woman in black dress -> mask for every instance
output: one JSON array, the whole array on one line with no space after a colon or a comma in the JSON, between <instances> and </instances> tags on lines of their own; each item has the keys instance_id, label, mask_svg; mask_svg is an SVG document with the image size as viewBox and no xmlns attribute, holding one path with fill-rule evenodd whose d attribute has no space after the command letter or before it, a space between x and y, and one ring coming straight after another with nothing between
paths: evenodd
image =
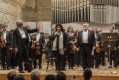
<instances>
[{"instance_id":1,"label":"woman in black dress","mask_svg":"<svg viewBox=\"0 0 119 80\"><path fill-rule=\"evenodd\" d=\"M68 59L69 69L73 69L74 63L74 55L76 47L75 46L75 38L72 26L70 26L69 28L68 26L67 33L67 57Z\"/></svg>"},{"instance_id":2,"label":"woman in black dress","mask_svg":"<svg viewBox=\"0 0 119 80\"><path fill-rule=\"evenodd\" d=\"M66 33L65 33L62 25L60 24L56 24L55 28L55 32L51 35L51 39L53 40L53 48L52 46L53 53L56 59L55 66L56 64L56 71L59 70L60 71L61 70L65 70L65 58L66 60L65 56L66 46L67 37Z\"/></svg>"}]
</instances>

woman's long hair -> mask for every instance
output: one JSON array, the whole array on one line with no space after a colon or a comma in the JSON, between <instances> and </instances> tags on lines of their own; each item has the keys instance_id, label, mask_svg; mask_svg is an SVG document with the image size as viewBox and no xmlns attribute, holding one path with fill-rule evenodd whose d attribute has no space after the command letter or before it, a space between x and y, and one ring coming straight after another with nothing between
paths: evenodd
<instances>
[{"instance_id":1,"label":"woman's long hair","mask_svg":"<svg viewBox=\"0 0 119 80\"><path fill-rule=\"evenodd\" d=\"M55 31L57 31L57 27L60 26L62 32L64 32L64 30L62 24L56 24L55 29Z\"/></svg>"}]
</instances>

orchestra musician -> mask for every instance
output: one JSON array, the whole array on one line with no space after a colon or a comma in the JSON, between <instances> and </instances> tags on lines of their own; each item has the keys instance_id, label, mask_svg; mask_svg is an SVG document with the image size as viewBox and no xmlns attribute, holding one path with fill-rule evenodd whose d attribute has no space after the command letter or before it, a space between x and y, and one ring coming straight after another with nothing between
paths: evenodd
<instances>
[{"instance_id":1,"label":"orchestra musician","mask_svg":"<svg viewBox=\"0 0 119 80\"><path fill-rule=\"evenodd\" d=\"M110 53L110 65L112 65L112 61L114 61L114 67L117 67L116 56L116 50L112 50ZM109 27L110 34L111 33L116 33L114 31L114 27L113 26Z\"/></svg>"},{"instance_id":2,"label":"orchestra musician","mask_svg":"<svg viewBox=\"0 0 119 80\"><path fill-rule=\"evenodd\" d=\"M94 61L95 59L95 68L99 68L100 62L100 54L101 50L100 45L101 37L99 33L100 32L98 32L96 27L93 27L92 31L94 32L95 39L96 43L96 47L94 53L95 57Z\"/></svg>"},{"instance_id":3,"label":"orchestra musician","mask_svg":"<svg viewBox=\"0 0 119 80\"><path fill-rule=\"evenodd\" d=\"M7 25L2 24L4 25L2 26L1 39L1 55L2 61L1 59L2 63L3 70L5 70L7 68L8 71L10 68L10 62L11 58L10 49L10 33L11 32L7 31ZM5 64L6 62L6 66Z\"/></svg>"},{"instance_id":4,"label":"orchestra musician","mask_svg":"<svg viewBox=\"0 0 119 80\"><path fill-rule=\"evenodd\" d=\"M77 41L78 45L78 49L76 50L80 50L82 59L82 65L84 71L86 68L91 68L91 53L94 51L95 47L95 39L94 32L88 29L89 25L88 23L84 23L83 26L83 30L78 33L78 37Z\"/></svg>"},{"instance_id":5,"label":"orchestra musician","mask_svg":"<svg viewBox=\"0 0 119 80\"><path fill-rule=\"evenodd\" d=\"M13 39L13 31L15 30L10 30L10 48L11 60L11 67L13 70L16 66L17 68L17 54L18 56L17 52L15 52L13 45L14 44Z\"/></svg>"},{"instance_id":6,"label":"orchestra musician","mask_svg":"<svg viewBox=\"0 0 119 80\"><path fill-rule=\"evenodd\" d=\"M34 60L33 59L34 63L33 61L34 66L34 70L36 68L37 64L38 64L39 65L39 69L42 69L42 58L43 50L45 47L45 41L44 34L40 32L40 29L39 29L35 36L35 47ZM37 58L38 59L38 63L37 62Z\"/></svg>"},{"instance_id":7,"label":"orchestra musician","mask_svg":"<svg viewBox=\"0 0 119 80\"><path fill-rule=\"evenodd\" d=\"M73 27L71 26L69 26L67 30L67 44L66 51L68 59L69 69L73 69L74 63L74 55L76 52L75 41L75 37L73 31Z\"/></svg>"},{"instance_id":8,"label":"orchestra musician","mask_svg":"<svg viewBox=\"0 0 119 80\"><path fill-rule=\"evenodd\" d=\"M51 39L53 42L53 46L52 50L54 51L52 51L56 59L55 62L56 67L56 71L65 70L65 62L66 58L65 60L66 56L66 53L65 55L66 48L67 36L63 29L63 26L60 24L56 24L55 28L55 32L51 35Z\"/></svg>"},{"instance_id":9,"label":"orchestra musician","mask_svg":"<svg viewBox=\"0 0 119 80\"><path fill-rule=\"evenodd\" d=\"M14 46L15 50L18 54L18 64L20 73L24 73L23 64L24 61L25 65L27 61L28 63L29 58L28 45L29 40L28 33L30 33L37 32L39 28L40 27L38 27L34 29L28 29L23 26L23 21L22 20L18 20L16 23L17 27L14 31L13 34ZM29 66L28 67L26 64L25 68L27 66L27 70Z\"/></svg>"}]
</instances>

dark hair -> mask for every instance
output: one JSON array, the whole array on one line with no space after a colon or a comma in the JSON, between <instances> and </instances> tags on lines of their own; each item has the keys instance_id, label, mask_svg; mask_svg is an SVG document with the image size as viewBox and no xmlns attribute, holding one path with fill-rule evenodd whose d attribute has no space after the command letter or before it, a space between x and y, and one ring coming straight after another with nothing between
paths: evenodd
<instances>
[{"instance_id":1,"label":"dark hair","mask_svg":"<svg viewBox=\"0 0 119 80\"><path fill-rule=\"evenodd\" d=\"M71 27L74 28L71 26L70 26L67 28L67 32L69 32L69 30Z\"/></svg>"},{"instance_id":2,"label":"dark hair","mask_svg":"<svg viewBox=\"0 0 119 80\"><path fill-rule=\"evenodd\" d=\"M92 71L88 68L86 69L85 70L83 75L85 79L90 79L92 76Z\"/></svg>"},{"instance_id":3,"label":"dark hair","mask_svg":"<svg viewBox=\"0 0 119 80\"><path fill-rule=\"evenodd\" d=\"M66 80L66 74L63 72L59 72L56 76L57 80Z\"/></svg>"},{"instance_id":4,"label":"dark hair","mask_svg":"<svg viewBox=\"0 0 119 80\"><path fill-rule=\"evenodd\" d=\"M46 76L45 79L46 80L56 80L56 76L52 74L50 74Z\"/></svg>"},{"instance_id":5,"label":"dark hair","mask_svg":"<svg viewBox=\"0 0 119 80\"><path fill-rule=\"evenodd\" d=\"M15 76L14 80L25 80L24 76L22 74L18 74L20 75Z\"/></svg>"},{"instance_id":6,"label":"dark hair","mask_svg":"<svg viewBox=\"0 0 119 80\"><path fill-rule=\"evenodd\" d=\"M15 75L16 77L16 72L14 71L10 71L7 75L7 79L10 80L14 80Z\"/></svg>"},{"instance_id":7,"label":"dark hair","mask_svg":"<svg viewBox=\"0 0 119 80\"><path fill-rule=\"evenodd\" d=\"M57 31L57 27L60 26L62 32L64 32L64 30L62 24L56 24L55 29L55 31Z\"/></svg>"}]
</instances>

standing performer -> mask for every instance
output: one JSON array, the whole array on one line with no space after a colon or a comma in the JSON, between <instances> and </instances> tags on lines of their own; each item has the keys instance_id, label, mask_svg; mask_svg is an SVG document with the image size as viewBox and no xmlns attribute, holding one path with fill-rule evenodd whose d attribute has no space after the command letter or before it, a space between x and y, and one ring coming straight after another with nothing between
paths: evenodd
<instances>
[{"instance_id":1,"label":"standing performer","mask_svg":"<svg viewBox=\"0 0 119 80\"><path fill-rule=\"evenodd\" d=\"M95 38L96 43L96 47L94 53L95 57L94 61L95 59L95 68L99 68L100 62L100 54L101 50L100 45L101 37L99 33L98 32L96 27L95 27L91 30L93 30Z\"/></svg>"},{"instance_id":2,"label":"standing performer","mask_svg":"<svg viewBox=\"0 0 119 80\"><path fill-rule=\"evenodd\" d=\"M89 24L88 23L84 23L83 26L83 30L78 33L78 37L77 41L80 52L81 50L82 62L83 70L85 70L87 68L91 68L91 52L94 51L95 47L95 39L93 31L89 30L88 31Z\"/></svg>"},{"instance_id":3,"label":"standing performer","mask_svg":"<svg viewBox=\"0 0 119 80\"><path fill-rule=\"evenodd\" d=\"M14 69L17 65L17 54L18 56L17 52L15 52L13 45L14 44L13 39L13 31L15 30L10 30L10 48L11 60L11 68Z\"/></svg>"},{"instance_id":4,"label":"standing performer","mask_svg":"<svg viewBox=\"0 0 119 80\"><path fill-rule=\"evenodd\" d=\"M65 57L66 53L65 55L66 47L67 36L63 29L63 26L60 24L56 24L55 29L54 35L53 33L51 36L51 37L53 41L53 50L52 48L53 52L53 53L56 59L55 63L56 67L56 71L59 70L60 71L61 70L65 70Z\"/></svg>"},{"instance_id":5,"label":"standing performer","mask_svg":"<svg viewBox=\"0 0 119 80\"><path fill-rule=\"evenodd\" d=\"M112 65L112 61L114 61L114 67L117 67L116 58L117 57L116 54L116 50L112 50L110 54L110 65ZM109 29L110 33L116 33L114 31L114 27L112 25Z\"/></svg>"},{"instance_id":6,"label":"standing performer","mask_svg":"<svg viewBox=\"0 0 119 80\"><path fill-rule=\"evenodd\" d=\"M23 26L23 21L19 20L20 21L16 22L17 27L14 31L13 33L14 43L15 51L18 51L18 64L20 73L24 73L23 66L22 62L23 63L24 61L25 65L27 61L28 62L29 55L28 50L28 44L29 40L28 33L38 32L36 31L38 31L38 27L37 29L28 29L24 27Z\"/></svg>"},{"instance_id":7,"label":"standing performer","mask_svg":"<svg viewBox=\"0 0 119 80\"><path fill-rule=\"evenodd\" d=\"M10 49L10 32L6 30L7 26L8 25L3 25L2 31L3 30L1 33L1 42L2 52L1 50L2 63L3 70L5 70L7 68L8 71L10 68L10 62L11 58ZM8 66L5 66L5 62L6 64Z\"/></svg>"},{"instance_id":8,"label":"standing performer","mask_svg":"<svg viewBox=\"0 0 119 80\"><path fill-rule=\"evenodd\" d=\"M74 63L74 56L76 47L75 46L75 36L74 35L72 26L70 26L69 28L68 26L67 33L68 31L67 36L67 46L66 51L68 59L69 69L73 69Z\"/></svg>"},{"instance_id":9,"label":"standing performer","mask_svg":"<svg viewBox=\"0 0 119 80\"><path fill-rule=\"evenodd\" d=\"M34 61L34 68L36 68L37 62L37 58L38 60L39 69L42 69L42 59L43 49L45 46L45 39L43 34L41 34L40 30L36 33L35 38L35 43L36 47L35 48Z\"/></svg>"}]
</instances>

